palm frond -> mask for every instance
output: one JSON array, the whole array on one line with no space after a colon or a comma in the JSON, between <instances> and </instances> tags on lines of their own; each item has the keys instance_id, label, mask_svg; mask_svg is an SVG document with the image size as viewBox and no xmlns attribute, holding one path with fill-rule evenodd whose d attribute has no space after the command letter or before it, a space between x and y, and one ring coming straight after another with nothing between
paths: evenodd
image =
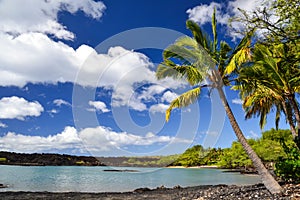
<instances>
[{"instance_id":1,"label":"palm frond","mask_svg":"<svg viewBox=\"0 0 300 200\"><path fill-rule=\"evenodd\" d=\"M230 57L229 62L225 70L225 74L229 74L233 72L238 66L250 60L251 56L250 49L251 39L254 33L254 31L250 31L250 32L246 34L246 35L240 42L237 47L233 52Z\"/></svg>"},{"instance_id":2,"label":"palm frond","mask_svg":"<svg viewBox=\"0 0 300 200\"><path fill-rule=\"evenodd\" d=\"M190 48L195 49L195 50L199 48L199 46L197 42L197 41L192 38L188 36L185 36L181 37L175 41L174 45L179 46Z\"/></svg>"},{"instance_id":3,"label":"palm frond","mask_svg":"<svg viewBox=\"0 0 300 200\"><path fill-rule=\"evenodd\" d=\"M193 36L199 45L201 45L204 49L209 50L209 41L206 35L197 24L197 23L194 22L190 20L187 20L186 25L188 29L192 32Z\"/></svg>"},{"instance_id":4,"label":"palm frond","mask_svg":"<svg viewBox=\"0 0 300 200\"><path fill-rule=\"evenodd\" d=\"M217 30L216 26L217 22L216 17L216 8L214 8L214 10L212 18L212 23L213 39L213 51L216 56L217 46L217 42L218 44L217 37Z\"/></svg>"},{"instance_id":5,"label":"palm frond","mask_svg":"<svg viewBox=\"0 0 300 200\"><path fill-rule=\"evenodd\" d=\"M195 61L199 59L199 55L195 52L182 46L175 45L171 45L165 49L163 53L163 56L164 60L170 59L170 58L174 59L175 58L182 62L182 64L186 65L194 63Z\"/></svg>"},{"instance_id":6,"label":"palm frond","mask_svg":"<svg viewBox=\"0 0 300 200\"><path fill-rule=\"evenodd\" d=\"M174 108L179 108L186 107L190 105L196 101L200 94L201 90L201 88L199 87L192 89L182 94L171 102L169 107L166 111L166 121L169 121L171 112Z\"/></svg>"},{"instance_id":7,"label":"palm frond","mask_svg":"<svg viewBox=\"0 0 300 200\"><path fill-rule=\"evenodd\" d=\"M157 79L160 80L164 78L170 77L177 80L180 79L182 79L182 74L181 74L175 69L174 69L176 65L172 66L170 63L172 62L170 60L167 64L168 60L167 61L161 63L157 66L156 75Z\"/></svg>"}]
</instances>

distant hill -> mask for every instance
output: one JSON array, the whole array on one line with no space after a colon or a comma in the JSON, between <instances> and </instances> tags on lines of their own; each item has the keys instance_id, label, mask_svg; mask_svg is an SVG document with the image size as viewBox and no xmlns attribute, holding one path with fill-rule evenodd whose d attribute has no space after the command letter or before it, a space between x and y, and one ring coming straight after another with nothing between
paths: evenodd
<instances>
[{"instance_id":1,"label":"distant hill","mask_svg":"<svg viewBox=\"0 0 300 200\"><path fill-rule=\"evenodd\" d=\"M0 165L11 165L34 166L109 166L132 167L163 167L167 166L173 162L178 158L178 155L164 156L156 156L134 157L103 157L81 156L77 156L62 154L38 153L28 154L24 153L20 153L8 152L0 151Z\"/></svg>"},{"instance_id":2,"label":"distant hill","mask_svg":"<svg viewBox=\"0 0 300 200\"><path fill-rule=\"evenodd\" d=\"M0 164L5 165L14 165L35 166L88 166L104 166L104 164L102 163L97 159L93 157L85 156L78 156L55 154L42 153L42 154L37 153L29 154L21 153L5 152L1 151L3 152L0 152Z\"/></svg>"}]
</instances>

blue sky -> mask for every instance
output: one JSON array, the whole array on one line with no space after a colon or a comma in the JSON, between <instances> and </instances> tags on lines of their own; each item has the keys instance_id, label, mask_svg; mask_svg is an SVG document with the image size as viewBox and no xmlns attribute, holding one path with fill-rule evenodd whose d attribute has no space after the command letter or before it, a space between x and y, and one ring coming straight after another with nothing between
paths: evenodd
<instances>
[{"instance_id":1,"label":"blue sky","mask_svg":"<svg viewBox=\"0 0 300 200\"><path fill-rule=\"evenodd\" d=\"M214 147L229 147L236 138L230 126L216 93L212 92L208 98L208 91L203 92L198 102L185 109L173 111L170 122L164 122L164 112L171 100L189 88L186 83L169 79L158 81L155 77L155 70L158 63L162 61L161 51L181 36L191 34L184 25L187 19L194 20L210 34L210 23L213 7L217 8L218 31L220 38L227 41L234 47L240 36L230 32L227 25L229 17L238 15L237 7L250 11L260 5L255 1L234 0L225 2L194 0L185 1L181 0L148 1L128 0L121 1L113 0L94 1L90 0L77 1L65 0L50 1L30 0L26 3L16 0L1 0L0 5L0 72L0 150L20 152L48 152L106 156L127 155L159 155L180 153L192 145L197 144ZM244 114L237 93L226 88L226 92L229 102L246 137L257 138L261 133L257 119L244 120ZM265 130L274 127L274 117L270 115ZM236 29L242 28L242 24L233 24ZM283 119L280 128L287 128Z\"/></svg>"}]
</instances>

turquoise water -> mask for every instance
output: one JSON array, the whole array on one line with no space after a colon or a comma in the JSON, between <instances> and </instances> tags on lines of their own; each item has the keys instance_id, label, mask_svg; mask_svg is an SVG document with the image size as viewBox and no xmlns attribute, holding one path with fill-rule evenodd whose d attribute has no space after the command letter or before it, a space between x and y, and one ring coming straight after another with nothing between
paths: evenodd
<instances>
[{"instance_id":1,"label":"turquoise water","mask_svg":"<svg viewBox=\"0 0 300 200\"><path fill-rule=\"evenodd\" d=\"M230 184L241 185L254 184L259 182L258 176L248 176L237 173L223 173L221 169L208 169L204 168L198 169L185 169L163 168L120 168L116 167L112 169L124 169L137 170L140 172L106 172L102 170L113 168L105 167L93 167L71 166L47 166L43 167L37 166L8 166L0 165L0 183L9 185L9 188L0 189L0 191L39 191L62 192L72 191L81 192L118 192L131 191L137 188L146 187L151 188L155 188L163 185L167 187L173 187L177 185L184 186L209 185L222 184Z\"/></svg>"}]
</instances>

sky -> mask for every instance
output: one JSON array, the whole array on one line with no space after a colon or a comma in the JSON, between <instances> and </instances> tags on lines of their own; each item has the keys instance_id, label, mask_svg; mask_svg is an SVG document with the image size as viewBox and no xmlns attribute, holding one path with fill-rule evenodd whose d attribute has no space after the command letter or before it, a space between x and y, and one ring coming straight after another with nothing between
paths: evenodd
<instances>
[{"instance_id":1,"label":"sky","mask_svg":"<svg viewBox=\"0 0 300 200\"><path fill-rule=\"evenodd\" d=\"M260 5L259 1L251 0L247 1L241 0L223 1L185 0L142 0L104 0L100 1L88 0L77 1L67 0L1 0L0 6L0 151L8 151L28 153L62 153L78 155L113 156L163 155L181 153L190 146L200 144L206 147L229 147L236 139L217 95L214 91L203 91L198 101L189 107L172 111L170 122L166 123L164 114L170 102L189 87L185 82L171 79L157 80L155 76L156 67L162 60L162 51L180 37L192 34L185 28L185 22L189 19L198 23L207 33L211 34L210 22L214 6L217 10L218 32L220 39L225 40L234 47L241 37L228 29L228 21L230 17L239 15L238 7L250 11ZM225 91L236 118L247 138L258 138L261 134L257 119L245 120L238 92L226 88ZM274 116L270 114L265 130L274 127ZM283 119L279 128L288 128ZM232 24L237 29L243 28L243 24Z\"/></svg>"}]
</instances>

